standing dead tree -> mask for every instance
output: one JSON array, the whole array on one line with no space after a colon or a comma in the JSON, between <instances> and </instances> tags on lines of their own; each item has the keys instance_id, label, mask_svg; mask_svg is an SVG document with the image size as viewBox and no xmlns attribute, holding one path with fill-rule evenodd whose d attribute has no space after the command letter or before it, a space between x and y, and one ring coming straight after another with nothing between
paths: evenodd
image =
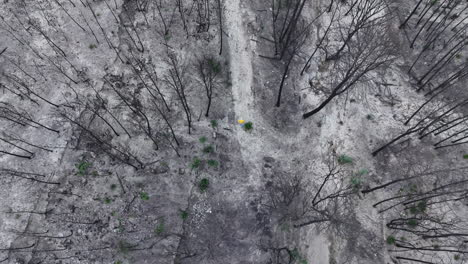
<instances>
[{"instance_id":1,"label":"standing dead tree","mask_svg":"<svg viewBox=\"0 0 468 264\"><path fill-rule=\"evenodd\" d=\"M54 0L54 1L65 13L74 23L75 24L81 29L85 32L87 32L85 28L72 16L64 6L64 5L59 2L58 0ZM73 7L75 8L74 4Z\"/></svg>"},{"instance_id":2,"label":"standing dead tree","mask_svg":"<svg viewBox=\"0 0 468 264\"><path fill-rule=\"evenodd\" d=\"M467 38L463 33L468 25L466 21L468 18L464 13L468 8L468 4L462 1L428 1L422 10L414 29L407 31L415 36L410 41L410 47L419 49L418 55L414 57L410 63L408 71L417 81L419 91L431 86L432 82L436 82L440 76L444 76L447 72L451 71L453 66L457 64L455 59L465 48ZM419 1L412 13L422 4ZM409 23L411 14L403 24ZM418 77L419 73L422 77Z\"/></svg>"},{"instance_id":3,"label":"standing dead tree","mask_svg":"<svg viewBox=\"0 0 468 264\"><path fill-rule=\"evenodd\" d=\"M79 106L83 107L82 115L88 113L91 115L96 117L104 123L106 127L110 129L117 138L121 134L117 131L118 129L114 125L111 119L107 118L106 113L110 113L107 109L105 105L105 101L102 101L98 96L97 100L92 100L88 98L77 96L74 103ZM124 128L120 122L117 123L123 128ZM105 112L101 111L105 109ZM110 116L113 117L113 115ZM113 119L118 120L119 119Z\"/></svg>"},{"instance_id":4,"label":"standing dead tree","mask_svg":"<svg viewBox=\"0 0 468 264\"><path fill-rule=\"evenodd\" d=\"M205 90L207 99L207 105L205 115L205 117L208 117L214 94L214 92L219 84L219 80L221 72L221 64L214 57L210 56L204 56L197 60L196 63L197 72Z\"/></svg>"},{"instance_id":5,"label":"standing dead tree","mask_svg":"<svg viewBox=\"0 0 468 264\"><path fill-rule=\"evenodd\" d=\"M2 176L8 176L23 179L25 179L29 181L35 182L52 185L60 185L60 183L59 182L55 182L47 181L44 179L40 179L46 177L46 175L41 174L33 172L27 172L4 168L0 168L0 173L1 171Z\"/></svg>"},{"instance_id":6,"label":"standing dead tree","mask_svg":"<svg viewBox=\"0 0 468 264\"><path fill-rule=\"evenodd\" d=\"M163 27L162 28L162 32L159 32L162 37L167 41L170 37L170 31L172 26L174 22L177 6L175 6L169 14L169 17L167 17L168 12L164 12L164 10L165 6L169 6L169 8L172 1L166 2L162 2L166 0L155 0L153 8L157 8L157 13Z\"/></svg>"},{"instance_id":7,"label":"standing dead tree","mask_svg":"<svg viewBox=\"0 0 468 264\"><path fill-rule=\"evenodd\" d=\"M38 104L36 100L33 99L31 95L32 95L40 99L48 104L58 108L59 106L44 97L37 92L26 82L22 79L13 74L2 73L2 76L4 76L14 88L8 90L23 99L26 98L35 103ZM8 88L4 85L0 85L1 87Z\"/></svg>"},{"instance_id":8,"label":"standing dead tree","mask_svg":"<svg viewBox=\"0 0 468 264\"><path fill-rule=\"evenodd\" d=\"M290 43L288 48L286 48L284 58L287 61L282 65L283 69L281 81L279 86L277 98L275 107L280 107L283 90L285 83L287 77L290 72L290 70L292 63L295 58L299 53L301 48L307 40L309 36L309 25L305 25L304 26L302 22L301 25L296 27L296 32L294 32L293 39Z\"/></svg>"},{"instance_id":9,"label":"standing dead tree","mask_svg":"<svg viewBox=\"0 0 468 264\"><path fill-rule=\"evenodd\" d=\"M153 98L156 100L158 100L154 94L155 93L157 93L159 98L163 103L167 111L167 112L171 112L171 110L168 104L164 94L162 92L158 84L158 77L154 69L154 65L153 65L150 60L150 68L153 68L153 72L151 73L148 68L148 67L144 61L139 58L137 58L131 51L132 58L136 61L138 66L139 66L140 70L138 70L132 63L131 65L135 72L140 78L141 79L143 79L141 72L141 70L143 70L153 87L152 87L145 85L145 86L148 90Z\"/></svg>"},{"instance_id":10,"label":"standing dead tree","mask_svg":"<svg viewBox=\"0 0 468 264\"><path fill-rule=\"evenodd\" d=\"M107 34L107 33L102 25L99 21L98 16L94 9L92 7L88 0L85 0L87 5L93 16L94 20L98 26L105 40L109 47L109 48L113 49L119 59L122 63L126 63L125 62L122 58L119 51L113 44L111 40L109 38Z\"/></svg>"},{"instance_id":11,"label":"standing dead tree","mask_svg":"<svg viewBox=\"0 0 468 264\"><path fill-rule=\"evenodd\" d=\"M192 112L189 104L187 98L188 89L186 72L185 71L185 67L182 65L180 63L174 54L168 54L167 62L170 68L169 68L168 72L165 77L165 81L168 85L168 86L174 90L177 96L184 111L187 123L188 129L188 133L191 134L192 124Z\"/></svg>"},{"instance_id":12,"label":"standing dead tree","mask_svg":"<svg viewBox=\"0 0 468 264\"><path fill-rule=\"evenodd\" d=\"M197 32L199 33L204 32L208 32L210 28L211 22L211 9L210 0L195 0L194 3L196 6L196 14Z\"/></svg>"},{"instance_id":13,"label":"standing dead tree","mask_svg":"<svg viewBox=\"0 0 468 264\"><path fill-rule=\"evenodd\" d=\"M419 0L418 2L407 17L406 18L400 25L399 27L400 29L405 27L408 22L413 16L414 15L416 14L418 9L424 0Z\"/></svg>"},{"instance_id":14,"label":"standing dead tree","mask_svg":"<svg viewBox=\"0 0 468 264\"><path fill-rule=\"evenodd\" d=\"M352 90L361 82L364 77L373 71L378 69L382 66L387 64L393 60L393 45L384 32L386 28L374 26L363 29L354 35L354 40L347 42L348 52L340 52L340 58L333 62L333 69L329 72L333 72L332 87L324 101L312 111L303 114L303 119L308 118L314 115L320 111L334 99L339 96Z\"/></svg>"},{"instance_id":15,"label":"standing dead tree","mask_svg":"<svg viewBox=\"0 0 468 264\"><path fill-rule=\"evenodd\" d=\"M29 150L18 145L11 141L0 136L0 142L4 143L8 147L15 148L24 152L27 154L17 155L23 157L27 157L32 158L34 155L34 153ZM5 152L3 151L2 153L7 153ZM12 155L13 154L9 153L8 154Z\"/></svg>"},{"instance_id":16,"label":"standing dead tree","mask_svg":"<svg viewBox=\"0 0 468 264\"><path fill-rule=\"evenodd\" d=\"M296 0L292 1L276 0L272 0L270 9L272 17L271 30L272 38L271 40L265 37L262 37L274 45L274 56L261 56L272 60L272 62L278 62L278 66L281 70L281 79L276 98L276 107L280 107L285 82L292 69L294 59L300 56L302 46L305 45L309 37L310 29L314 22L322 16L325 10L319 14L311 21L307 21L302 17L302 13L308 0Z\"/></svg>"},{"instance_id":17,"label":"standing dead tree","mask_svg":"<svg viewBox=\"0 0 468 264\"><path fill-rule=\"evenodd\" d=\"M27 126L35 128L43 128L47 130L52 132L59 133L59 131L51 128L36 121L33 118L29 113L23 110L19 109L12 105L8 103L4 102L0 102L0 118L7 120L15 124L25 127Z\"/></svg>"},{"instance_id":18,"label":"standing dead tree","mask_svg":"<svg viewBox=\"0 0 468 264\"><path fill-rule=\"evenodd\" d=\"M385 214L387 221L386 227L389 231L386 239L392 253L396 259L411 260L420 263L450 263L454 259L464 258L468 253L464 245L468 236L468 227L465 220L459 210L462 202L468 200L468 181L464 176L467 171L467 167L434 169L424 165L420 166L410 162L403 166L399 165L400 169L393 170L391 175L401 175L397 178L391 179L379 185L362 191L363 194L385 191L386 196L372 205L378 209L380 214Z\"/></svg>"},{"instance_id":19,"label":"standing dead tree","mask_svg":"<svg viewBox=\"0 0 468 264\"><path fill-rule=\"evenodd\" d=\"M125 132L129 138L133 138L132 137L128 130L116 116L112 112L108 104L108 100L105 100L97 90L93 88L96 97L95 100L89 100L89 103L92 103L97 111L101 109L105 111L118 125Z\"/></svg>"},{"instance_id":20,"label":"standing dead tree","mask_svg":"<svg viewBox=\"0 0 468 264\"><path fill-rule=\"evenodd\" d=\"M151 123L151 119L145 111L142 102L133 94L126 94L123 90L119 90L113 83L106 78L103 79L109 84L112 89L118 96L123 103L131 112L134 116L137 123L140 128L148 137L155 145L157 150L159 146L155 133L154 135L153 130Z\"/></svg>"},{"instance_id":21,"label":"standing dead tree","mask_svg":"<svg viewBox=\"0 0 468 264\"><path fill-rule=\"evenodd\" d=\"M443 95L443 93L447 91L453 87L460 81L465 80L468 75L468 64L462 68L449 76L439 84L435 87L426 93L425 96L432 95L423 102L411 115L403 124L408 125L412 119L416 117L420 112L428 106L434 101L439 98Z\"/></svg>"},{"instance_id":22,"label":"standing dead tree","mask_svg":"<svg viewBox=\"0 0 468 264\"><path fill-rule=\"evenodd\" d=\"M78 128L84 133L89 136L90 140L96 143L99 147L100 151L104 152L112 158L117 160L132 167L137 170L143 168L144 168L144 163L137 157L132 153L132 151L124 146L114 145L106 134L102 135L101 133L96 132L89 128L88 120L84 120L87 115L84 115L78 118L72 117L70 113L66 113L65 111L57 111L57 115L61 117L66 121L70 123Z\"/></svg>"},{"instance_id":23,"label":"standing dead tree","mask_svg":"<svg viewBox=\"0 0 468 264\"><path fill-rule=\"evenodd\" d=\"M372 154L376 155L383 150L404 138L410 139L412 135L417 135L420 140L432 135L434 140L433 145L436 149L450 147L468 143L467 139L468 125L468 117L465 113L468 103L468 99L461 98L461 100L449 100L448 103L438 103L435 99L451 86L447 86L433 95L420 105L412 115L406 120L405 125L410 123L410 120L414 121L409 128L391 140L374 151Z\"/></svg>"},{"instance_id":24,"label":"standing dead tree","mask_svg":"<svg viewBox=\"0 0 468 264\"><path fill-rule=\"evenodd\" d=\"M53 152L53 150L46 146L42 146L38 144L30 142L30 141L24 139L17 135L16 135L12 132L7 132L3 131L0 136L5 139L16 144L22 144L23 146L25 145L30 148L34 149L43 150L49 152Z\"/></svg>"},{"instance_id":25,"label":"standing dead tree","mask_svg":"<svg viewBox=\"0 0 468 264\"><path fill-rule=\"evenodd\" d=\"M219 55L222 55L223 47L223 22L222 7L221 0L217 0L218 19L219 21L219 31L220 45Z\"/></svg>"},{"instance_id":26,"label":"standing dead tree","mask_svg":"<svg viewBox=\"0 0 468 264\"><path fill-rule=\"evenodd\" d=\"M467 99L456 102L451 102L441 105L437 104L423 114L420 114L419 120L409 128L388 142L377 149L372 154L374 156L391 145L404 138L418 133L420 139L434 133L438 134L442 133L446 133L460 125L467 119L463 116L458 116L456 110L458 110L462 107L468 104L468 100ZM444 141L444 140L435 144L436 146Z\"/></svg>"},{"instance_id":27,"label":"standing dead tree","mask_svg":"<svg viewBox=\"0 0 468 264\"><path fill-rule=\"evenodd\" d=\"M339 34L343 38L337 49L333 51L327 50L326 60L334 60L339 59L342 53L355 37L362 31L369 32L373 27L375 30L382 29L380 26L384 24L389 18L389 14L386 10L386 6L383 0L356 0L351 6L342 19L344 19L350 16L351 21L342 26L339 26ZM330 51L332 55L329 55Z\"/></svg>"},{"instance_id":28,"label":"standing dead tree","mask_svg":"<svg viewBox=\"0 0 468 264\"><path fill-rule=\"evenodd\" d=\"M186 10L184 5L184 1L182 0L176 0L176 5L179 12L180 17L183 25L183 28L186 33L187 39L189 36L189 30L187 24L186 14Z\"/></svg>"},{"instance_id":29,"label":"standing dead tree","mask_svg":"<svg viewBox=\"0 0 468 264\"><path fill-rule=\"evenodd\" d=\"M131 63L130 64L134 70L135 74L136 74L151 97L151 101L154 106L162 119L163 119L169 129L173 139L177 146L180 145L174 131L173 126L169 120L170 116L169 115L170 109L166 102L164 95L161 92L157 83L156 77L152 77L147 68L145 64L139 59L135 57L132 52L133 59L137 61L139 68ZM147 76L151 81L154 87L153 89L146 81L142 74L142 69L144 69L147 74ZM175 151L179 157L178 149L173 145L171 140L167 138L170 145ZM168 110L166 111L161 107L160 107L160 101L162 101ZM159 97L155 96L155 89L160 96Z\"/></svg>"},{"instance_id":30,"label":"standing dead tree","mask_svg":"<svg viewBox=\"0 0 468 264\"><path fill-rule=\"evenodd\" d=\"M315 47L312 53L307 60L302 69L300 74L303 75L306 70L310 67L310 64L312 60L317 53L320 48L322 48L322 44L324 43L328 36L328 35L332 28L332 25L336 22L335 19L339 9L340 8L337 4L333 12L328 25L319 41L317 42ZM332 8L333 4L333 0L332 3L329 8Z\"/></svg>"},{"instance_id":31,"label":"standing dead tree","mask_svg":"<svg viewBox=\"0 0 468 264\"><path fill-rule=\"evenodd\" d=\"M130 10L130 8L134 9L133 8L130 4L124 4L123 6L122 4L123 11L120 15L119 20L116 16L116 20L120 21L120 23L129 37L131 41L135 47L139 52L144 52L145 49L140 36L139 37L138 31L133 22L133 18L129 15L134 13L134 10ZM136 35L136 41L135 39L132 35L132 33L128 30L127 25L131 28L134 33L135 37ZM112 8L108 5L109 11L110 9L113 14Z\"/></svg>"},{"instance_id":32,"label":"standing dead tree","mask_svg":"<svg viewBox=\"0 0 468 264\"><path fill-rule=\"evenodd\" d=\"M272 24L272 28L273 42L275 46L275 58L282 59L285 54L297 31L296 27L297 27L299 22L307 0L295 0L291 1L281 0L271 0Z\"/></svg>"},{"instance_id":33,"label":"standing dead tree","mask_svg":"<svg viewBox=\"0 0 468 264\"><path fill-rule=\"evenodd\" d=\"M343 215L347 213L346 206L350 201L350 197L357 191L357 186L351 180L353 174L338 163L338 159L334 153L330 152L326 158L326 167L324 170L324 175L312 175L313 178L307 179L303 176L299 175L275 175L272 181L266 184L269 197L269 206L280 215L279 222L290 221L294 227L298 228L315 224L336 224L340 223Z\"/></svg>"}]
</instances>

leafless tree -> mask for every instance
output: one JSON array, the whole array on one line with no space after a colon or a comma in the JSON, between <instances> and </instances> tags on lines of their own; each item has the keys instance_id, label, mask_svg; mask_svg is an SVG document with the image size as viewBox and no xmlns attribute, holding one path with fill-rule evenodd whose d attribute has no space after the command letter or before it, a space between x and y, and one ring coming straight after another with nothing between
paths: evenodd
<instances>
[{"instance_id":1,"label":"leafless tree","mask_svg":"<svg viewBox=\"0 0 468 264\"><path fill-rule=\"evenodd\" d=\"M220 46L219 55L222 55L223 47L223 22L222 7L221 0L217 0L217 9L218 13L219 27L218 31L219 31L220 44L218 45Z\"/></svg>"},{"instance_id":2,"label":"leafless tree","mask_svg":"<svg viewBox=\"0 0 468 264\"><path fill-rule=\"evenodd\" d=\"M196 64L197 72L206 93L207 101L207 105L205 115L205 117L208 117L214 94L214 93L219 85L219 80L221 76L221 66L220 62L215 59L215 58L211 56L205 55L197 60Z\"/></svg>"},{"instance_id":3,"label":"leafless tree","mask_svg":"<svg viewBox=\"0 0 468 264\"><path fill-rule=\"evenodd\" d=\"M187 98L188 87L187 82L186 70L184 65L182 65L174 54L168 54L167 62L170 68L169 67L168 73L165 77L165 81L175 92L185 113L188 129L188 133L191 134L192 124L192 112L189 104Z\"/></svg>"},{"instance_id":4,"label":"leafless tree","mask_svg":"<svg viewBox=\"0 0 468 264\"><path fill-rule=\"evenodd\" d=\"M137 170L144 167L144 163L137 157L127 148L124 146L114 145L109 139L106 135L101 135L95 131L89 128L88 122L84 120L87 115L82 116L77 118L70 116L70 114L63 111L57 111L57 115L63 118L65 121L70 123L75 126L81 131L87 135L93 141L99 146L100 150L104 152L110 156L110 157L130 166Z\"/></svg>"},{"instance_id":5,"label":"leafless tree","mask_svg":"<svg viewBox=\"0 0 468 264\"><path fill-rule=\"evenodd\" d=\"M374 27L374 30L379 30L384 23L389 19L389 14L386 10L386 6L383 0L356 0L346 13L345 16L349 15L351 17L351 21L339 27L340 34L343 38L342 42L336 50L327 52L326 60L337 60L345 49L355 37L357 35L362 31L368 34ZM331 55L327 54L331 52Z\"/></svg>"},{"instance_id":6,"label":"leafless tree","mask_svg":"<svg viewBox=\"0 0 468 264\"><path fill-rule=\"evenodd\" d=\"M199 33L204 32L208 32L210 28L211 24L211 9L210 0L195 0L194 2L196 6L196 11L197 17L196 15L197 28L197 32Z\"/></svg>"},{"instance_id":7,"label":"leafless tree","mask_svg":"<svg viewBox=\"0 0 468 264\"><path fill-rule=\"evenodd\" d=\"M468 228L460 210L461 203L468 198L468 182L463 175L466 173L467 167L434 169L430 166L415 164L409 160L393 170L392 176L399 175L377 186L363 190L362 193L367 194L377 192L385 193L386 197L374 203L379 212L386 215L388 232L387 243L391 247L389 251L394 255L396 259L407 260L422 263L450 263L454 259L465 258L467 253L464 244L468 235Z\"/></svg>"},{"instance_id":8,"label":"leafless tree","mask_svg":"<svg viewBox=\"0 0 468 264\"><path fill-rule=\"evenodd\" d=\"M7 120L15 124L25 127L27 126L37 128L43 128L52 132L59 133L59 131L51 128L36 121L33 118L29 113L8 103L4 102L0 102L0 118Z\"/></svg>"},{"instance_id":9,"label":"leafless tree","mask_svg":"<svg viewBox=\"0 0 468 264\"><path fill-rule=\"evenodd\" d=\"M346 206L349 204L351 195L356 193L358 187L357 182L353 183L349 180L352 178L351 172L345 169L342 165L338 163L338 158L334 152L328 152L325 161L326 165L325 175L311 175L311 178L300 175L274 175L273 180L267 183L267 188L270 202L269 206L279 213L281 217L280 222L290 221L294 227L298 228L315 224L329 224L338 223L342 220L341 216L347 213Z\"/></svg>"},{"instance_id":10,"label":"leafless tree","mask_svg":"<svg viewBox=\"0 0 468 264\"><path fill-rule=\"evenodd\" d=\"M113 83L106 78L104 78L109 85L112 89L118 96L124 104L134 115L138 124L141 129L155 145L157 149L159 146L151 124L150 118L146 112L140 100L133 94L128 94L123 91L118 89Z\"/></svg>"},{"instance_id":11,"label":"leafless tree","mask_svg":"<svg viewBox=\"0 0 468 264\"><path fill-rule=\"evenodd\" d=\"M333 68L329 70L334 74L332 82L332 86L325 100L312 111L303 114L304 119L312 116L320 111L331 102L335 98L354 89L364 78L368 74L393 60L393 45L384 31L386 29L373 26L360 31L354 35L353 41L347 42L348 52L344 53L340 53L340 58L333 62Z\"/></svg>"},{"instance_id":12,"label":"leafless tree","mask_svg":"<svg viewBox=\"0 0 468 264\"><path fill-rule=\"evenodd\" d=\"M399 27L400 29L405 27L408 22L412 17L414 15L415 15L418 9L424 0L419 0L418 2L407 17L406 18L400 25Z\"/></svg>"},{"instance_id":13,"label":"leafless tree","mask_svg":"<svg viewBox=\"0 0 468 264\"><path fill-rule=\"evenodd\" d=\"M273 40L275 47L275 55L278 59L282 59L294 38L297 33L297 27L299 22L307 0L296 0L292 1L278 0L271 0L272 24L272 30Z\"/></svg>"},{"instance_id":14,"label":"leafless tree","mask_svg":"<svg viewBox=\"0 0 468 264\"><path fill-rule=\"evenodd\" d=\"M164 38L166 41L170 35L170 29L174 22L175 13L177 9L177 5L176 7L175 5L171 13L169 13L169 17L170 18L166 17L167 12L164 12L163 8L165 7L163 6L170 6L171 1L167 3L163 2L165 0L156 0L154 4L157 10L159 18L160 19L163 26L163 29L161 33L160 33Z\"/></svg>"}]
</instances>

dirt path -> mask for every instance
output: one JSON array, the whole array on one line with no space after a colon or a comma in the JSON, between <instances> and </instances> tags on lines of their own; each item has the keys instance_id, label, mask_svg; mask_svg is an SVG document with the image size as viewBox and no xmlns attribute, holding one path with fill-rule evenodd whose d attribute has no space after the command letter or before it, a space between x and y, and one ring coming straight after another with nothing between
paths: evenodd
<instances>
[{"instance_id":1,"label":"dirt path","mask_svg":"<svg viewBox=\"0 0 468 264\"><path fill-rule=\"evenodd\" d=\"M252 186L259 184L261 174L260 161L265 153L262 153L261 135L265 132L265 123L255 107L255 98L253 92L252 48L244 28L244 23L242 11L245 9L241 6L241 0L233 0L229 1L225 1L225 19L226 31L229 36L229 51L232 88L232 93L234 100L234 110L236 115L236 119L241 119L253 122L254 128L252 132L246 132L238 125L236 129L236 137L241 147L242 159L249 168L249 180Z\"/></svg>"},{"instance_id":2,"label":"dirt path","mask_svg":"<svg viewBox=\"0 0 468 264\"><path fill-rule=\"evenodd\" d=\"M253 90L254 78L253 73L254 47L251 46L250 37L246 34L244 25L246 24L243 18L243 12L246 8L241 5L242 0L232 0L230 1L225 1L225 17L226 31L229 36L229 51L232 86L232 93L234 100L234 110L236 115L236 119L243 119L247 121L252 121L254 125L253 131L249 133L245 132L239 125L236 129L236 136L239 143L244 165L248 168L249 181L245 183L247 186L261 187L264 181L262 173L263 158L268 156L280 160L286 161L291 159L293 155L295 147L298 143L298 138L305 138L308 133L307 128L301 127L296 130L293 135L284 135L272 127L270 123L265 120L263 115L260 111L260 105L255 103L255 96ZM311 249L304 252L306 257L311 261L315 263L328 263L329 258L328 243L326 237L317 234L312 230L304 230L301 240L302 240L315 246ZM258 259L253 258L249 260L254 263L258 263ZM243 193L240 189L238 193Z\"/></svg>"}]
</instances>

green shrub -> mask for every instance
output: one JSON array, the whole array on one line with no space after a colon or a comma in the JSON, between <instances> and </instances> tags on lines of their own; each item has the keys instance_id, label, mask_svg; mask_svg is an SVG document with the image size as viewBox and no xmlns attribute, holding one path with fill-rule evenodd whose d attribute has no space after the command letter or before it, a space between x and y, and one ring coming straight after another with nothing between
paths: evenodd
<instances>
[{"instance_id":1,"label":"green shrub","mask_svg":"<svg viewBox=\"0 0 468 264\"><path fill-rule=\"evenodd\" d=\"M361 187L362 183L362 181L360 177L352 177L350 181L351 184L353 188L358 189Z\"/></svg>"},{"instance_id":2,"label":"green shrub","mask_svg":"<svg viewBox=\"0 0 468 264\"><path fill-rule=\"evenodd\" d=\"M189 215L187 211L183 210L180 210L180 216L182 220L186 220L187 219Z\"/></svg>"},{"instance_id":3,"label":"green shrub","mask_svg":"<svg viewBox=\"0 0 468 264\"><path fill-rule=\"evenodd\" d=\"M104 201L105 204L109 204L113 201L109 198L107 196L104 200Z\"/></svg>"},{"instance_id":4,"label":"green shrub","mask_svg":"<svg viewBox=\"0 0 468 264\"><path fill-rule=\"evenodd\" d=\"M119 233L123 233L125 230L125 226L122 222L122 219L118 219L118 224L117 229Z\"/></svg>"},{"instance_id":5,"label":"green shrub","mask_svg":"<svg viewBox=\"0 0 468 264\"><path fill-rule=\"evenodd\" d=\"M412 193L416 193L418 190L417 185L415 184L411 184L409 187L409 188L408 192Z\"/></svg>"},{"instance_id":6,"label":"green shrub","mask_svg":"<svg viewBox=\"0 0 468 264\"><path fill-rule=\"evenodd\" d=\"M460 255L454 255L454 260L460 260Z\"/></svg>"},{"instance_id":7,"label":"green shrub","mask_svg":"<svg viewBox=\"0 0 468 264\"><path fill-rule=\"evenodd\" d=\"M415 214L424 213L427 209L427 205L426 201L421 201L413 205L412 205L408 208L407 208L411 214Z\"/></svg>"},{"instance_id":8,"label":"green shrub","mask_svg":"<svg viewBox=\"0 0 468 264\"><path fill-rule=\"evenodd\" d=\"M94 44L90 44L89 47L89 49L95 49L97 46Z\"/></svg>"},{"instance_id":9,"label":"green shrub","mask_svg":"<svg viewBox=\"0 0 468 264\"><path fill-rule=\"evenodd\" d=\"M207 60L212 72L216 73L220 73L221 71L221 64L213 58L208 58Z\"/></svg>"},{"instance_id":10,"label":"green shrub","mask_svg":"<svg viewBox=\"0 0 468 264\"><path fill-rule=\"evenodd\" d=\"M132 245L126 241L124 240L122 240L118 242L118 251L123 254L127 254L130 250L132 247Z\"/></svg>"},{"instance_id":11,"label":"green shrub","mask_svg":"<svg viewBox=\"0 0 468 264\"><path fill-rule=\"evenodd\" d=\"M366 117L367 119L372 121L373 119L374 121L374 116L371 114L367 114Z\"/></svg>"},{"instance_id":12,"label":"green shrub","mask_svg":"<svg viewBox=\"0 0 468 264\"><path fill-rule=\"evenodd\" d=\"M210 153L214 152L214 149L212 145L208 145L207 147L206 145L203 149L203 152L207 154Z\"/></svg>"},{"instance_id":13,"label":"green shrub","mask_svg":"<svg viewBox=\"0 0 468 264\"><path fill-rule=\"evenodd\" d=\"M140 199L145 200L149 200L149 198L150 198L148 193L144 192L140 192Z\"/></svg>"},{"instance_id":14,"label":"green shrub","mask_svg":"<svg viewBox=\"0 0 468 264\"><path fill-rule=\"evenodd\" d=\"M387 237L386 241L388 245L393 245L394 243L395 245L396 239L395 237L390 235L390 236Z\"/></svg>"},{"instance_id":15,"label":"green shrub","mask_svg":"<svg viewBox=\"0 0 468 264\"><path fill-rule=\"evenodd\" d=\"M417 214L419 212L417 208L418 207L412 206L409 208L410 213L413 214Z\"/></svg>"},{"instance_id":16,"label":"green shrub","mask_svg":"<svg viewBox=\"0 0 468 264\"><path fill-rule=\"evenodd\" d=\"M303 257L301 255L298 249L297 248L293 249L290 253L291 258L297 261L296 263L301 264L306 264L308 263L306 259Z\"/></svg>"},{"instance_id":17,"label":"green shrub","mask_svg":"<svg viewBox=\"0 0 468 264\"><path fill-rule=\"evenodd\" d=\"M201 192L205 192L208 189L209 185L209 179L205 178L204 178L202 179L201 179L198 186Z\"/></svg>"},{"instance_id":18,"label":"green shrub","mask_svg":"<svg viewBox=\"0 0 468 264\"><path fill-rule=\"evenodd\" d=\"M164 220L161 220L161 221L157 226L155 229L155 233L158 235L159 235L163 234L165 229Z\"/></svg>"},{"instance_id":19,"label":"green shrub","mask_svg":"<svg viewBox=\"0 0 468 264\"><path fill-rule=\"evenodd\" d=\"M418 221L415 219L410 219L407 221L407 225L411 227L416 227L418 225Z\"/></svg>"},{"instance_id":20,"label":"green shrub","mask_svg":"<svg viewBox=\"0 0 468 264\"><path fill-rule=\"evenodd\" d=\"M208 160L207 163L210 167L217 167L219 165L218 161L214 160Z\"/></svg>"},{"instance_id":21,"label":"green shrub","mask_svg":"<svg viewBox=\"0 0 468 264\"><path fill-rule=\"evenodd\" d=\"M359 174L360 176L368 174L370 172L366 169L362 169L358 172L358 176Z\"/></svg>"},{"instance_id":22,"label":"green shrub","mask_svg":"<svg viewBox=\"0 0 468 264\"><path fill-rule=\"evenodd\" d=\"M199 142L201 143L205 143L207 140L208 139L204 136L203 136L199 138Z\"/></svg>"},{"instance_id":23,"label":"green shrub","mask_svg":"<svg viewBox=\"0 0 468 264\"><path fill-rule=\"evenodd\" d=\"M426 201L421 201L417 203L417 207L419 211L420 212L422 213L426 211L427 209L427 205Z\"/></svg>"},{"instance_id":24,"label":"green shrub","mask_svg":"<svg viewBox=\"0 0 468 264\"><path fill-rule=\"evenodd\" d=\"M191 164L191 168L194 169L195 169L199 168L201 164L201 160L198 158L194 158L194 159Z\"/></svg>"},{"instance_id":25,"label":"green shrub","mask_svg":"<svg viewBox=\"0 0 468 264\"><path fill-rule=\"evenodd\" d=\"M291 228L292 227L288 224L290 223L285 222L281 224L280 223L280 227L281 231L285 232L289 232Z\"/></svg>"},{"instance_id":26,"label":"green shrub","mask_svg":"<svg viewBox=\"0 0 468 264\"><path fill-rule=\"evenodd\" d=\"M212 128L217 128L218 127L218 123L217 120L211 120L210 124L211 122L211 125Z\"/></svg>"},{"instance_id":27,"label":"green shrub","mask_svg":"<svg viewBox=\"0 0 468 264\"><path fill-rule=\"evenodd\" d=\"M339 156L338 159L338 163L343 165L344 164L349 164L353 163L353 159L352 158L348 156L343 154L344 155Z\"/></svg>"},{"instance_id":28,"label":"green shrub","mask_svg":"<svg viewBox=\"0 0 468 264\"><path fill-rule=\"evenodd\" d=\"M85 161L81 161L80 163L75 165L78 170L77 174L81 176L83 176L87 173L88 169L88 168L93 164Z\"/></svg>"},{"instance_id":29,"label":"green shrub","mask_svg":"<svg viewBox=\"0 0 468 264\"><path fill-rule=\"evenodd\" d=\"M245 123L243 127L245 131L249 131L253 130L253 124L252 122L249 122Z\"/></svg>"},{"instance_id":30,"label":"green shrub","mask_svg":"<svg viewBox=\"0 0 468 264\"><path fill-rule=\"evenodd\" d=\"M116 184L111 184L110 187L111 190L116 190L117 186Z\"/></svg>"},{"instance_id":31,"label":"green shrub","mask_svg":"<svg viewBox=\"0 0 468 264\"><path fill-rule=\"evenodd\" d=\"M464 154L463 157L464 159L468 159L468 154Z\"/></svg>"}]
</instances>

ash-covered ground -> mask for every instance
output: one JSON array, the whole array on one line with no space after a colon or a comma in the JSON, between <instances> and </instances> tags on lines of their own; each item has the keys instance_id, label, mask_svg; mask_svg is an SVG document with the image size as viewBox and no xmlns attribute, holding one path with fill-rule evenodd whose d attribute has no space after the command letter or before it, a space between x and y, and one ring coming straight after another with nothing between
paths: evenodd
<instances>
[{"instance_id":1,"label":"ash-covered ground","mask_svg":"<svg viewBox=\"0 0 468 264\"><path fill-rule=\"evenodd\" d=\"M468 140L466 78L468 74L467 53L468 3L456 0L317 0L152 0L2 0L0 8L0 263L61 263L288 264L467 263L467 210L468 186L465 144Z\"/></svg>"}]
</instances>

